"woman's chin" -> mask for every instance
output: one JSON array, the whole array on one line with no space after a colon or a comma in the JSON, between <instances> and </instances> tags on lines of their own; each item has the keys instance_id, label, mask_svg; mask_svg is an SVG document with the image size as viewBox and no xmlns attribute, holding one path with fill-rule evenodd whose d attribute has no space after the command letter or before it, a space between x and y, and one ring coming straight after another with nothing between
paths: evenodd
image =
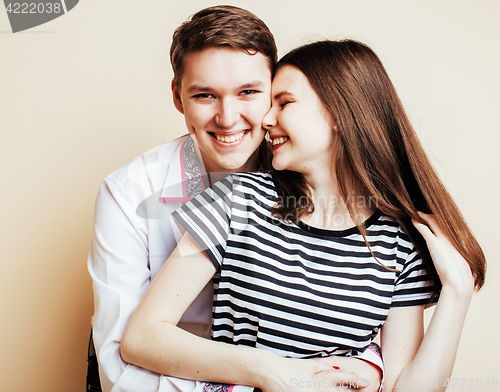
<instances>
[{"instance_id":1,"label":"woman's chin","mask_svg":"<svg viewBox=\"0 0 500 392\"><path fill-rule=\"evenodd\" d=\"M278 171L281 171L286 169L287 168L286 165L283 165L278 162L275 162L273 159L272 164L273 168Z\"/></svg>"}]
</instances>

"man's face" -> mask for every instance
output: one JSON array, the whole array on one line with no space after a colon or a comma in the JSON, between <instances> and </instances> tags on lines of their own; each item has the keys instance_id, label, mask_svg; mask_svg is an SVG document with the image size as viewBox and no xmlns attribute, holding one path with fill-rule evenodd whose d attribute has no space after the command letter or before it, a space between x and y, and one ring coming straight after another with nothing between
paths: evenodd
<instances>
[{"instance_id":1,"label":"man's face","mask_svg":"<svg viewBox=\"0 0 500 392\"><path fill-rule=\"evenodd\" d=\"M184 72L181 83L180 91L176 90L173 82L174 103L177 109L184 114L187 127L190 134L195 135L207 172L227 172L256 171L259 167L257 150L265 135L265 130L262 129L262 120L270 107L271 71L267 58L259 52L251 56L240 50L228 48L209 48L201 51L190 53L186 56Z\"/></svg>"}]
</instances>

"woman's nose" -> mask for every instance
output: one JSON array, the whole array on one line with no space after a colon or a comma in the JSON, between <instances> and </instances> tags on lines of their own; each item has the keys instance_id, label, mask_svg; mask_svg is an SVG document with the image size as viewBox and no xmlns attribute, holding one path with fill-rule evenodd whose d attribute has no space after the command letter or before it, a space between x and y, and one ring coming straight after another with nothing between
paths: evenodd
<instances>
[{"instance_id":1,"label":"woman's nose","mask_svg":"<svg viewBox=\"0 0 500 392\"><path fill-rule=\"evenodd\" d=\"M272 106L264 117L262 121L262 127L267 130L269 130L277 125L277 119L273 109L273 107Z\"/></svg>"}]
</instances>

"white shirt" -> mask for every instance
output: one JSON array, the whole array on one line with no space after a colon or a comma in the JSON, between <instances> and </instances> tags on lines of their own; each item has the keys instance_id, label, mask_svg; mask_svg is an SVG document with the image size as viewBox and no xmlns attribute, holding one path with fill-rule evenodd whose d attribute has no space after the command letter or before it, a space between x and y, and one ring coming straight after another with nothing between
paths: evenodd
<instances>
[{"instance_id":1,"label":"white shirt","mask_svg":"<svg viewBox=\"0 0 500 392\"><path fill-rule=\"evenodd\" d=\"M186 391L195 389L199 383L162 376L124 362L120 357L119 346L126 325L152 280L176 246L181 234L170 215L176 209L203 190L207 180L206 173L192 138L185 136L151 150L115 171L102 182L96 202L94 235L88 259L88 269L93 281L95 312L92 320L94 341L99 364L101 385L104 392L133 391ZM213 287L210 283L184 314L179 325L192 332L208 338L210 334Z\"/></svg>"}]
</instances>

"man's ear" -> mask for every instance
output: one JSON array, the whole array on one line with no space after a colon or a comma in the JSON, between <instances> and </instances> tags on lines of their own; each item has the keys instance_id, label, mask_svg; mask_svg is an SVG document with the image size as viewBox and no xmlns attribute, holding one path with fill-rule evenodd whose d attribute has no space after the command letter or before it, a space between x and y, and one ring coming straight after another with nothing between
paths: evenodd
<instances>
[{"instance_id":1,"label":"man's ear","mask_svg":"<svg viewBox=\"0 0 500 392\"><path fill-rule=\"evenodd\" d=\"M176 86L175 79L172 79L171 86L173 97L173 101L174 105L178 111L182 114L184 114L182 102L179 91L178 90Z\"/></svg>"}]
</instances>

